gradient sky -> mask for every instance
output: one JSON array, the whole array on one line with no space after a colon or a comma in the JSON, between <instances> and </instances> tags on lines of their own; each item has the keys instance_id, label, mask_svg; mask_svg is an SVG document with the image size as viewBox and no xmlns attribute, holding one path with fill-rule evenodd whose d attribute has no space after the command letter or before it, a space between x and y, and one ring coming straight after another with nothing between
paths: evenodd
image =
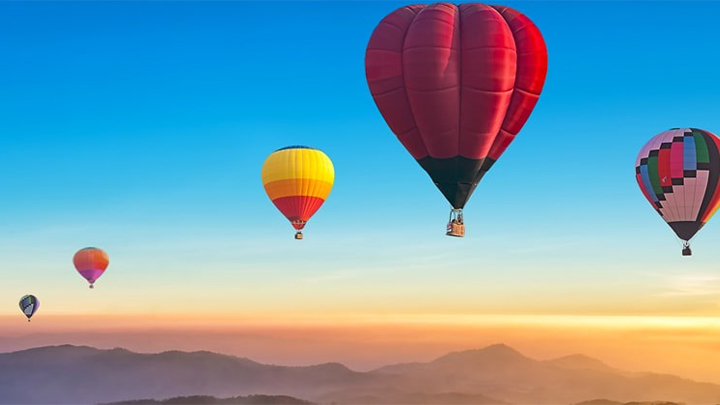
<instances>
[{"instance_id":1,"label":"gradient sky","mask_svg":"<svg viewBox=\"0 0 720 405\"><path fill-rule=\"evenodd\" d=\"M389 1L229 2L0 2L0 180L4 189L0 210L0 335L19 336L29 331L16 305L20 296L31 292L40 298L41 308L32 325L56 321L54 333L94 329L96 320L120 316L142 323L164 318L198 323L205 317L228 320L234 327L246 321L283 325L304 320L315 325L351 324L358 319L378 319L383 325L400 325L404 319L422 319L462 328L480 328L474 317L506 316L519 340L525 324L511 322L513 315L562 320L563 330L584 331L589 322L620 334L628 321L656 319L664 330L698 330L709 340L719 337L715 317L720 316L720 225L712 221L693 242L694 257L681 257L679 242L643 197L634 179L634 159L649 137L672 127L692 126L720 132L717 28L718 2L663 2L519 1L502 3L526 13L542 30L549 53L548 77L540 101L517 139L481 183L466 208L467 235L463 240L443 236L449 205L387 127L372 101L364 77L364 51L371 32L382 17L406 3ZM324 150L334 162L337 180L328 201L308 225L303 242L293 240L291 227L266 197L259 178L262 162L275 148L302 143ZM111 265L92 292L71 265L72 254L84 246L100 246L110 254ZM546 355L527 340L512 341L531 354ZM719 358L716 344L702 348ZM462 343L474 347L486 341L478 339ZM568 342L555 340L555 354ZM676 319L691 318L689 329Z\"/></svg>"}]
</instances>

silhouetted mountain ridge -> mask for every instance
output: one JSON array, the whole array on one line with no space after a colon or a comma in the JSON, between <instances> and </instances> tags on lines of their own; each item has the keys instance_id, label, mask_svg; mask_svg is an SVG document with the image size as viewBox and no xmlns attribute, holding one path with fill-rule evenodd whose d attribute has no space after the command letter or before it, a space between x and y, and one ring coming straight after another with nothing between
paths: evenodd
<instances>
[{"instance_id":1,"label":"silhouetted mountain ridge","mask_svg":"<svg viewBox=\"0 0 720 405\"><path fill-rule=\"evenodd\" d=\"M580 354L575 354L545 361L548 363L560 367L571 369L585 369L605 371L618 371L618 370L597 359Z\"/></svg>"},{"instance_id":2,"label":"silhouetted mountain ridge","mask_svg":"<svg viewBox=\"0 0 720 405\"><path fill-rule=\"evenodd\" d=\"M574 405L685 405L682 403L671 402L663 401L644 401L640 402L634 401L624 403L619 401L615 401L606 399L598 399L594 400L584 401Z\"/></svg>"},{"instance_id":3,"label":"silhouetted mountain ridge","mask_svg":"<svg viewBox=\"0 0 720 405\"><path fill-rule=\"evenodd\" d=\"M506 345L498 344L481 349L453 352L426 363L409 363L387 366L368 372L356 372L339 363L328 363L298 367L262 364L249 359L204 351L186 352L176 350L144 355L123 349L100 350L85 346L50 346L0 354L0 403L104 403L145 398L156 399L186 396L211 396L223 398L261 394L284 395L322 403L355 404L430 404L453 403L496 404L563 404L576 403L592 398L648 401L663 399L690 404L720 404L720 386L659 374L622 372L584 355L573 355L546 361L535 360Z\"/></svg>"},{"instance_id":4,"label":"silhouetted mountain ridge","mask_svg":"<svg viewBox=\"0 0 720 405\"><path fill-rule=\"evenodd\" d=\"M211 396L198 396L176 397L163 400L147 399L133 400L109 403L99 405L314 405L311 402L288 396L251 395L249 396L242 396L227 398L218 398Z\"/></svg>"},{"instance_id":5,"label":"silhouetted mountain ridge","mask_svg":"<svg viewBox=\"0 0 720 405\"><path fill-rule=\"evenodd\" d=\"M503 344L495 344L482 349L478 349L455 352L442 356L431 362L431 364L458 367L474 367L480 365L491 363L507 365L528 364L534 361L512 348Z\"/></svg>"}]
</instances>

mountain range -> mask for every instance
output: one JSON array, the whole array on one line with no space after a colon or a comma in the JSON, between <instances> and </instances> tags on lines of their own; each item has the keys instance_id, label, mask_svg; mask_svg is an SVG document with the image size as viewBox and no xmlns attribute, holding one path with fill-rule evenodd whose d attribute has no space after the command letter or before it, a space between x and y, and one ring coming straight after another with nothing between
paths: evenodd
<instances>
[{"instance_id":1,"label":"mountain range","mask_svg":"<svg viewBox=\"0 0 720 405\"><path fill-rule=\"evenodd\" d=\"M159 399L183 396L203 395L221 397L262 394L291 396L316 403L357 404L525 404L549 405L570 404L601 398L609 398L615 401L651 401L662 400L704 405L720 403L720 385L693 381L670 375L621 371L590 357L575 355L544 361L532 359L505 345L497 344L482 349L453 352L426 363L408 363L391 365L367 372L356 372L337 362L301 367L262 364L248 359L203 351L195 352L170 351L154 354L135 353L124 349L101 350L85 346L49 346L0 354L0 404L75 404L116 402L145 398Z\"/></svg>"},{"instance_id":2,"label":"mountain range","mask_svg":"<svg viewBox=\"0 0 720 405\"><path fill-rule=\"evenodd\" d=\"M252 396L242 396L227 398L218 398L211 396L199 396L177 397L162 400L148 399L133 400L110 403L101 405L315 405L310 402L287 396L250 395ZM597 404L600 405L619 405L617 404Z\"/></svg>"}]
</instances>

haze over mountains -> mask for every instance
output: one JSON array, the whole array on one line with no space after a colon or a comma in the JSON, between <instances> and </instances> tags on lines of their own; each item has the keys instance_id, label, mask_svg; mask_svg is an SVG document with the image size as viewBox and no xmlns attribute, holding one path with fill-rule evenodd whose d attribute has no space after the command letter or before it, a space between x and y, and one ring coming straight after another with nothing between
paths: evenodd
<instances>
[{"instance_id":1,"label":"haze over mountains","mask_svg":"<svg viewBox=\"0 0 720 405\"><path fill-rule=\"evenodd\" d=\"M720 403L720 385L697 382L674 376L645 373L631 373L617 370L595 359L580 355L574 355L548 361L533 360L505 345L493 345L483 349L454 352L427 363L411 363L391 365L368 372L356 372L337 362L304 367L291 367L261 364L248 359L207 352L187 352L171 351L155 354L139 354L124 349L100 350L84 346L63 345L43 347L9 353L0 354L0 403L70 404L110 402L147 398L161 399L180 396L205 395L224 397L259 394L286 395L318 403L359 404L448 404L567 404L602 398L626 402L662 400L704 405Z\"/></svg>"}]
</instances>

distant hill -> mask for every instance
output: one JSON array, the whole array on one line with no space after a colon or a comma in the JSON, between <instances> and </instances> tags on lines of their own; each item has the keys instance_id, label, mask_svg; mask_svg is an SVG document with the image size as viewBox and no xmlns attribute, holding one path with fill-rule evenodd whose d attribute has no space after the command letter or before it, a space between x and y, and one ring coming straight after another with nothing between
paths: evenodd
<instances>
[{"instance_id":1,"label":"distant hill","mask_svg":"<svg viewBox=\"0 0 720 405\"><path fill-rule=\"evenodd\" d=\"M248 396L242 396L227 398L218 398L211 396L199 396L177 397L162 400L146 399L125 401L103 404L100 405L314 405L313 403L292 397L286 396L252 395Z\"/></svg>"},{"instance_id":2,"label":"distant hill","mask_svg":"<svg viewBox=\"0 0 720 405\"><path fill-rule=\"evenodd\" d=\"M196 399L213 397L224 398L262 394L302 398L316 403L361 404L532 404L537 405L576 404L591 398L648 401L662 399L689 404L720 404L720 385L696 382L671 375L629 373L617 370L595 359L578 354L548 361L534 360L507 346L499 344L480 349L449 353L430 362L392 365L368 372L355 372L336 362L303 367L290 367L261 364L248 359L207 352L187 352L171 351L154 354L141 354L122 349L100 350L83 346L51 346L0 354L0 404L93 404L152 398L192 397ZM587 402L583 405L625 405L621 402Z\"/></svg>"},{"instance_id":3,"label":"distant hill","mask_svg":"<svg viewBox=\"0 0 720 405\"><path fill-rule=\"evenodd\" d=\"M624 403L622 402L605 399L597 399L593 400L585 401L575 404L576 405L624 405Z\"/></svg>"},{"instance_id":4,"label":"distant hill","mask_svg":"<svg viewBox=\"0 0 720 405\"><path fill-rule=\"evenodd\" d=\"M686 405L683 403L669 402L661 401L639 402L624 402L615 401L604 399L598 399L594 400L586 401L575 404L576 405Z\"/></svg>"},{"instance_id":5,"label":"distant hill","mask_svg":"<svg viewBox=\"0 0 720 405\"><path fill-rule=\"evenodd\" d=\"M575 354L573 355L566 356L551 360L544 361L548 364L563 368L572 369L582 369L611 372L616 372L620 371L607 365L601 361L581 354Z\"/></svg>"},{"instance_id":6,"label":"distant hill","mask_svg":"<svg viewBox=\"0 0 720 405\"><path fill-rule=\"evenodd\" d=\"M351 386L355 383L362 383L374 377L352 371L336 362L304 367L287 367L261 364L247 359L207 352L187 352L171 351L155 354L138 354L123 349L101 350L83 346L62 345L37 348L10 353L0 354L0 403L19 404L24 403L47 404L57 404L61 401L68 404L92 404L102 402L113 402L141 398L165 398L181 396L208 395L219 397L228 397L266 393L304 398L334 389L339 386Z\"/></svg>"}]
</instances>

